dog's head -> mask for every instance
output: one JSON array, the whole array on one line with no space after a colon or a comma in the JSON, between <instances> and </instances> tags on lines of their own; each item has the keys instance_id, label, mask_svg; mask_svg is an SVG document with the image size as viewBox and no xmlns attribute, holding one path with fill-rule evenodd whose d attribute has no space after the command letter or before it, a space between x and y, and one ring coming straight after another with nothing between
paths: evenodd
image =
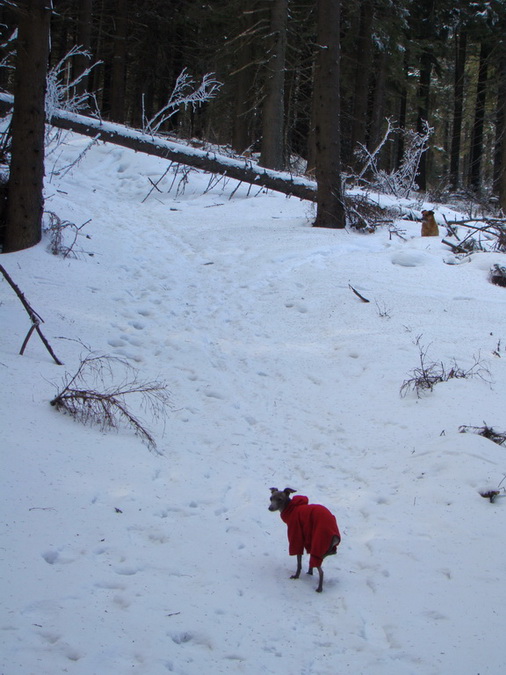
<instances>
[{"instance_id":1,"label":"dog's head","mask_svg":"<svg viewBox=\"0 0 506 675\"><path fill-rule=\"evenodd\" d=\"M434 211L430 210L423 210L422 213L423 218L426 219L430 217L430 216L434 216Z\"/></svg>"},{"instance_id":2,"label":"dog's head","mask_svg":"<svg viewBox=\"0 0 506 675\"><path fill-rule=\"evenodd\" d=\"M270 504L268 510L273 512L278 511L282 511L286 506L290 500L290 494L296 492L296 490L286 487L283 491L279 491L278 488L271 488L271 493Z\"/></svg>"}]
</instances>

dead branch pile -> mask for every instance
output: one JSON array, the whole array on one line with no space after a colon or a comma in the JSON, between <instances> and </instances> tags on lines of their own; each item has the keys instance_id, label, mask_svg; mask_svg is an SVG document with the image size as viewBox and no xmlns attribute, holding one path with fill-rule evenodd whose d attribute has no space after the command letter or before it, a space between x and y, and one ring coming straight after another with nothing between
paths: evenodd
<instances>
[{"instance_id":1,"label":"dead branch pile","mask_svg":"<svg viewBox=\"0 0 506 675\"><path fill-rule=\"evenodd\" d=\"M96 356L90 355L83 359L74 375L66 375L61 389L50 402L53 407L70 415L75 419L85 424L97 424L102 429L117 429L123 424L132 429L151 450L156 450L156 443L152 434L126 404L125 397L136 394L140 396L142 407L155 418L160 417L169 403L169 399L164 382L142 382L137 379L137 371L121 359L109 356ZM117 376L118 367L127 378L118 385L110 382Z\"/></svg>"},{"instance_id":2,"label":"dead branch pile","mask_svg":"<svg viewBox=\"0 0 506 675\"><path fill-rule=\"evenodd\" d=\"M478 221L475 219L469 219L450 221L446 221L449 235L455 237L456 242L451 242L446 238L441 241L448 246L456 253L470 253L474 251L494 251L506 253L506 219L502 218L483 218ZM469 230L465 236L460 240L458 236L458 226L463 226ZM485 225L477 225L476 222L483 222Z\"/></svg>"},{"instance_id":3,"label":"dead branch pile","mask_svg":"<svg viewBox=\"0 0 506 675\"><path fill-rule=\"evenodd\" d=\"M490 381L490 373L480 359L475 357L474 361L470 368L466 369L461 368L456 362L450 367L445 366L442 362L427 362L427 348L422 347L417 339L416 343L419 348L419 357L420 365L413 369L409 378L404 381L400 389L400 395L404 397L411 390L415 392L419 399L423 392L432 391L435 385L442 382L446 382L452 379L466 379L474 377L478 377L487 381Z\"/></svg>"},{"instance_id":4,"label":"dead branch pile","mask_svg":"<svg viewBox=\"0 0 506 675\"><path fill-rule=\"evenodd\" d=\"M491 440L495 443L499 445L506 445L506 432L500 432L490 427L484 423L484 425L480 427L474 426L463 425L459 427L459 433L474 433L484 437Z\"/></svg>"},{"instance_id":5,"label":"dead branch pile","mask_svg":"<svg viewBox=\"0 0 506 675\"><path fill-rule=\"evenodd\" d=\"M372 202L364 196L358 195L354 195L345 197L345 202L346 220L348 225L357 231L363 233L374 233L378 227L387 224L391 224L398 216L398 212L394 210L382 207Z\"/></svg>"}]
</instances>

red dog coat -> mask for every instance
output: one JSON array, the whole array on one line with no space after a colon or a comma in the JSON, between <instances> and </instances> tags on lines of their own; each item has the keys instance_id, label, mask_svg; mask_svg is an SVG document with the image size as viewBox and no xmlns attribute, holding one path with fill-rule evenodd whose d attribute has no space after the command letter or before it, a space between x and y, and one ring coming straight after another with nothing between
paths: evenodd
<instances>
[{"instance_id":1,"label":"red dog coat","mask_svg":"<svg viewBox=\"0 0 506 675\"><path fill-rule=\"evenodd\" d=\"M287 525L287 532L289 543L289 555L302 555L305 549L310 555L309 567L320 567L324 556L329 553L332 537L336 536L341 537L336 520L333 514L324 506L315 504L310 505L307 497L298 495L291 499L288 505L281 513L281 518ZM337 544L331 552L336 553Z\"/></svg>"}]
</instances>

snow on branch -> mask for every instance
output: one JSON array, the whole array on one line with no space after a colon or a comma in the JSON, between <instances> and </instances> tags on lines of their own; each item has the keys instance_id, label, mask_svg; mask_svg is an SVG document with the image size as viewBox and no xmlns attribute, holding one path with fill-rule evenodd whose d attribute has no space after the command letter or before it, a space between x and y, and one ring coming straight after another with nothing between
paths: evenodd
<instances>
[{"instance_id":1,"label":"snow on branch","mask_svg":"<svg viewBox=\"0 0 506 675\"><path fill-rule=\"evenodd\" d=\"M89 59L91 58L91 54L80 46L73 46L58 63L49 70L47 77L47 88L45 105L47 120L50 121L57 110L64 110L70 112L76 113L87 108L90 100L93 100L93 95L87 92L77 93L77 87L101 61L96 62L72 79L69 74L71 59L77 56L83 56Z\"/></svg>"},{"instance_id":2,"label":"snow on branch","mask_svg":"<svg viewBox=\"0 0 506 675\"><path fill-rule=\"evenodd\" d=\"M369 183L379 191L398 197L408 197L414 187L422 156L428 150L430 138L434 130L429 125L427 121L422 122L422 131L418 132L410 129L403 130L393 125L392 120L388 117L386 130L384 136L373 151L369 151L363 144L359 144L359 148L356 152L357 156L364 161L364 165L357 178L362 181L366 175L370 175ZM397 170L388 172L379 168L379 163L381 152L386 144L394 134L402 134L404 142L403 155Z\"/></svg>"},{"instance_id":3,"label":"snow on branch","mask_svg":"<svg viewBox=\"0 0 506 675\"><path fill-rule=\"evenodd\" d=\"M192 76L188 73L185 67L178 77L173 90L167 102L162 109L157 112L150 120L147 120L143 112L143 132L151 134L156 134L162 125L172 117L178 111L181 106L185 108L191 106L194 110L200 106L205 102L211 100L217 93L223 84L214 78L214 73L208 73L204 75L201 82L198 86Z\"/></svg>"}]
</instances>

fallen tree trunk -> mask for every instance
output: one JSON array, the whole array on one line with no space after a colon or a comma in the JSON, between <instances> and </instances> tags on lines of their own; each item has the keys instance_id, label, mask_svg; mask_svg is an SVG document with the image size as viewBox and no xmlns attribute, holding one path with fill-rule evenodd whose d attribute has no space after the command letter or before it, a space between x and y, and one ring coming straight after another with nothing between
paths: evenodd
<instances>
[{"instance_id":1,"label":"fallen tree trunk","mask_svg":"<svg viewBox=\"0 0 506 675\"><path fill-rule=\"evenodd\" d=\"M92 137L140 152L152 155L209 172L224 175L237 180L269 189L306 200L316 201L316 183L307 179L287 173L266 169L244 159L231 158L221 154L198 149L160 137L153 136L116 123L105 122L91 117L60 110L54 113L48 123L55 127ZM13 97L8 94L0 92L0 112L6 113L13 107Z\"/></svg>"}]
</instances>

